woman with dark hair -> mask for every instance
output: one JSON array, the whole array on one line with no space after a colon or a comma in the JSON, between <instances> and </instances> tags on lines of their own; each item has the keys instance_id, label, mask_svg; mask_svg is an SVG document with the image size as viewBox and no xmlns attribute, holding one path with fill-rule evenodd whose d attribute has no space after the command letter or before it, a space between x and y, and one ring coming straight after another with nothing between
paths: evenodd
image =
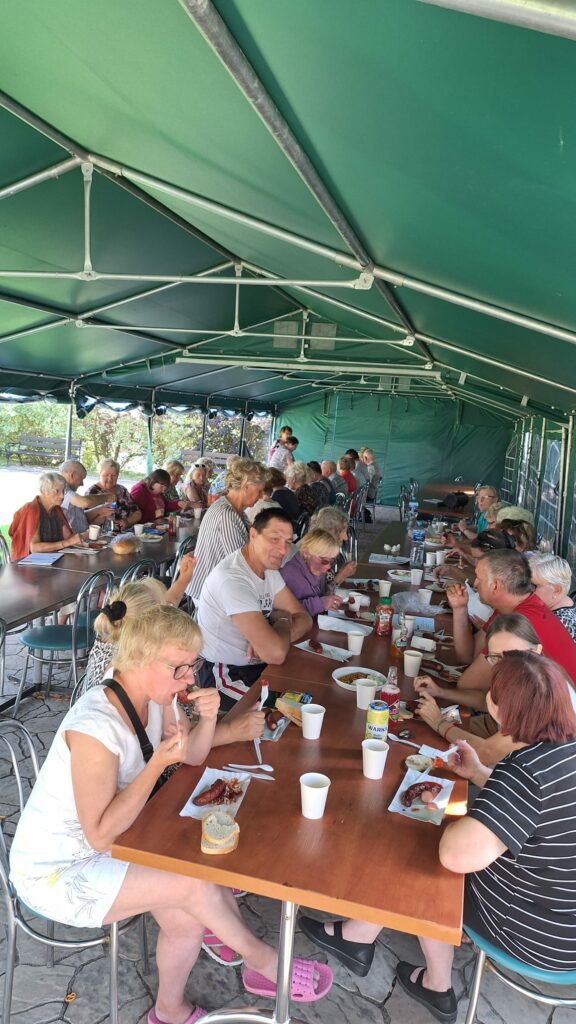
<instances>
[{"instance_id":1,"label":"woman with dark hair","mask_svg":"<svg viewBox=\"0 0 576 1024\"><path fill-rule=\"evenodd\" d=\"M515 549L520 552L527 555L536 550L536 540L534 528L530 522L513 519L501 518L497 526L502 530L513 540Z\"/></svg>"},{"instance_id":2,"label":"woman with dark hair","mask_svg":"<svg viewBox=\"0 0 576 1024\"><path fill-rule=\"evenodd\" d=\"M156 469L143 480L135 484L131 489L130 493L132 498L142 513L142 522L151 522L166 515L166 505L164 497L165 490L171 486L170 474L165 469Z\"/></svg>"},{"instance_id":3,"label":"woman with dark hair","mask_svg":"<svg viewBox=\"0 0 576 1024\"><path fill-rule=\"evenodd\" d=\"M448 825L440 841L439 854L443 867L465 875L464 925L526 965L554 972L576 970L576 715L571 706L563 673L555 663L530 651L509 652L494 669L488 703L490 712L517 747L492 769L482 765L474 749L464 740L458 740L458 753L449 759L450 768L482 789L466 816ZM450 982L454 947L434 939L419 938L426 965L422 968L401 961L397 966L397 980L406 993L426 1007L437 1020L455 1024L458 1003ZM299 923L307 936L363 977L370 968L379 926L357 921L321 923L303 916Z\"/></svg>"},{"instance_id":4,"label":"woman with dark hair","mask_svg":"<svg viewBox=\"0 0 576 1024\"><path fill-rule=\"evenodd\" d=\"M502 733L497 722L489 713L477 715L471 718L468 731L453 723L445 720L435 697L452 699L455 691L442 688L428 674L416 677L414 686L420 697L418 714L432 729L449 742L454 742L458 739L466 739L474 748L483 764L490 765L500 760L513 749L514 745L510 738ZM487 630L487 647L486 662L495 667L505 655L522 651L542 652L542 647L535 629L523 615L514 613L498 615ZM457 698L465 695L465 691L456 691Z\"/></svg>"}]
</instances>

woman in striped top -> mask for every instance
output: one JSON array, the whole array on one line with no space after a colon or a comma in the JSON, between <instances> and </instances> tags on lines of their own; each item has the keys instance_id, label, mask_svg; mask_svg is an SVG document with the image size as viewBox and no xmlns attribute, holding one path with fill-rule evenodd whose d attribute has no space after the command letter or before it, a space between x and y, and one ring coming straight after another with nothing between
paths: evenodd
<instances>
[{"instance_id":1,"label":"woman in striped top","mask_svg":"<svg viewBox=\"0 0 576 1024\"><path fill-rule=\"evenodd\" d=\"M465 740L458 740L459 753L449 761L452 769L482 789L467 815L447 827L440 842L439 857L446 869L465 874L464 924L507 953L526 964L550 971L576 970L576 720L562 670L550 660L531 651L510 652L494 669L487 701L490 714L518 747L492 768L482 765L475 751ZM450 985L453 947L433 939L419 938L427 965L421 968L401 961L397 966L398 983L413 998L425 1006L437 1020L452 1024L457 1018L457 999ZM301 917L302 930L322 948L330 951L359 974L367 974L373 957L377 926L355 921L324 924Z\"/></svg>"},{"instance_id":2,"label":"woman in striped top","mask_svg":"<svg viewBox=\"0 0 576 1024\"><path fill-rule=\"evenodd\" d=\"M248 527L243 513L245 509L255 504L263 495L266 478L266 467L255 461L237 458L227 470L225 478L226 494L213 503L203 517L198 535L195 551L197 562L192 580L186 592L197 605L204 582L212 570L228 555L244 546L248 539Z\"/></svg>"}]
</instances>

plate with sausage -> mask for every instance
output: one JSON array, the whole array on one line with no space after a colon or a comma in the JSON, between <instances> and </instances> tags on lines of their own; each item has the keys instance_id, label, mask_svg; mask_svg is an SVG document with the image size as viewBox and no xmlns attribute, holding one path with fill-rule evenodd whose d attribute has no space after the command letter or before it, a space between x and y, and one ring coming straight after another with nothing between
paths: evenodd
<instances>
[{"instance_id":1,"label":"plate with sausage","mask_svg":"<svg viewBox=\"0 0 576 1024\"><path fill-rule=\"evenodd\" d=\"M180 812L180 816L186 816L201 820L209 812L218 808L223 809L233 817L238 811L250 782L250 775L246 773L220 769L206 768L188 800Z\"/></svg>"},{"instance_id":2,"label":"plate with sausage","mask_svg":"<svg viewBox=\"0 0 576 1024\"><path fill-rule=\"evenodd\" d=\"M432 778L427 774L409 768L400 786L389 805L388 810L418 820L429 822L436 825L440 825L449 803L454 783L453 781L437 777Z\"/></svg>"}]
</instances>

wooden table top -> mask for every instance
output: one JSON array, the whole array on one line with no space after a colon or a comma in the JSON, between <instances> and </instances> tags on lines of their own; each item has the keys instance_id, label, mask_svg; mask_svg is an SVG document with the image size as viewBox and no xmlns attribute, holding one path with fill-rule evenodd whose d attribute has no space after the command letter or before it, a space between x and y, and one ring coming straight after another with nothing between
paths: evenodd
<instances>
[{"instance_id":1,"label":"wooden table top","mask_svg":"<svg viewBox=\"0 0 576 1024\"><path fill-rule=\"evenodd\" d=\"M8 629L12 629L37 617L42 616L76 599L79 590L89 573L80 571L67 571L53 572L52 567L44 566L22 565L18 563L9 563L0 570L0 616L6 623Z\"/></svg>"},{"instance_id":2,"label":"wooden table top","mask_svg":"<svg viewBox=\"0 0 576 1024\"><path fill-rule=\"evenodd\" d=\"M276 782L252 781L237 815L241 833L237 850L220 858L200 853L201 822L178 815L202 773L204 767L181 767L113 846L113 857L250 891L257 894L344 916L362 919L394 929L456 943L460 941L463 897L463 877L445 870L438 861L438 844L443 828L387 812L387 808L402 779L401 763L411 748L391 743L383 780L365 780L362 771L361 742L364 737L366 712L356 708L355 696L331 683L305 683L327 710L320 741L306 741L297 727L291 723L277 743L263 742L263 759L274 765ZM307 820L301 815L299 776L306 771L320 771L332 779L325 815L319 821ZM207 761L210 767L220 767L229 761L254 764L254 747L250 741L215 749ZM446 819L465 813L466 782L456 781ZM428 743L433 736L423 723L414 722L415 738ZM302 688L302 678L286 679L287 688ZM436 746L445 749L445 743L435 736Z\"/></svg>"},{"instance_id":3,"label":"wooden table top","mask_svg":"<svg viewBox=\"0 0 576 1024\"><path fill-rule=\"evenodd\" d=\"M263 742L262 759L274 765L276 783L252 781L236 818L242 831L236 852L219 858L200 854L200 822L178 816L204 768L182 767L143 811L132 827L114 843L113 856L132 862L184 874L347 917L351 916L407 932L458 944L461 932L464 878L440 867L437 847L443 829L387 812L387 808L402 779L401 763L412 748L391 743L383 780L366 780L362 773L361 742L365 732L366 712L356 708L355 694L337 686L330 675L338 663L292 647L283 666L267 666L263 676L274 690L309 690L327 709L320 741L305 741L297 727L291 724L278 742ZM403 697L414 696L413 683L402 671L402 660L391 653L389 638L366 637L361 654L347 663L351 671L359 665L385 672L390 664L396 664ZM300 814L299 776L306 771L322 771L332 779L325 816L319 821L309 821ZM217 748L206 762L213 768L229 762L256 763L252 742ZM414 741L446 749L447 744L422 722L414 718L407 723ZM466 811L467 784L457 779L446 819ZM310 635L346 647L345 634L325 633L315 628ZM261 679L238 704L251 704L260 690Z\"/></svg>"},{"instance_id":4,"label":"wooden table top","mask_svg":"<svg viewBox=\"0 0 576 1024\"><path fill-rule=\"evenodd\" d=\"M110 547L84 554L64 554L51 568L91 573L101 570L111 570L115 577L121 577L126 570L137 561L144 559L151 559L158 565L172 561L176 555L179 543L187 537L193 536L198 532L199 522L193 519L190 524L179 528L177 540L170 539L166 537L155 541L146 540L145 535L141 537L141 549L135 554L116 554Z\"/></svg>"}]
</instances>

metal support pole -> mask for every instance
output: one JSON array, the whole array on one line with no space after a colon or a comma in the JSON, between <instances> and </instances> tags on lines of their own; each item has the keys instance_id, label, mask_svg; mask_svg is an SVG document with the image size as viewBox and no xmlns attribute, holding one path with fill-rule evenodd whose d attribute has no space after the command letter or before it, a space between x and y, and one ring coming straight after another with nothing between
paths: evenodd
<instances>
[{"instance_id":1,"label":"metal support pole","mask_svg":"<svg viewBox=\"0 0 576 1024\"><path fill-rule=\"evenodd\" d=\"M290 1000L293 946L296 921L297 905L283 901L282 905L279 935L277 986L276 1002L274 1016L274 1024L290 1024Z\"/></svg>"},{"instance_id":2,"label":"metal support pole","mask_svg":"<svg viewBox=\"0 0 576 1024\"><path fill-rule=\"evenodd\" d=\"M241 428L239 441L238 454L241 457L243 457L243 451L245 435L246 425L246 417L247 407L244 413L241 417Z\"/></svg>"},{"instance_id":3,"label":"metal support pole","mask_svg":"<svg viewBox=\"0 0 576 1024\"><path fill-rule=\"evenodd\" d=\"M86 162L82 164L82 171L84 183L84 260L83 271L86 278L91 278L93 274L93 268L91 260L91 190L94 167L91 163Z\"/></svg>"},{"instance_id":4,"label":"metal support pole","mask_svg":"<svg viewBox=\"0 0 576 1024\"><path fill-rule=\"evenodd\" d=\"M74 403L72 395L68 408L65 447L65 461L70 460L71 456L72 431L73 421Z\"/></svg>"},{"instance_id":5,"label":"metal support pole","mask_svg":"<svg viewBox=\"0 0 576 1024\"><path fill-rule=\"evenodd\" d=\"M560 503L561 511L561 516L558 543L558 553L563 555L566 546L564 542L564 536L566 529L566 525L569 520L567 515L568 499L568 487L570 483L573 440L574 416L570 414L567 432L567 438L563 479L561 483Z\"/></svg>"},{"instance_id":6,"label":"metal support pole","mask_svg":"<svg viewBox=\"0 0 576 1024\"><path fill-rule=\"evenodd\" d=\"M419 0L421 2L521 27L574 40L576 36L576 14L572 0L536 0L463 0Z\"/></svg>"},{"instance_id":7,"label":"metal support pole","mask_svg":"<svg viewBox=\"0 0 576 1024\"><path fill-rule=\"evenodd\" d=\"M556 513L556 519L554 537L554 549L557 553L561 553L562 539L563 507L564 501L564 486L566 455L566 449L567 429L562 427L560 460L558 486L558 503Z\"/></svg>"},{"instance_id":8,"label":"metal support pole","mask_svg":"<svg viewBox=\"0 0 576 1024\"><path fill-rule=\"evenodd\" d=\"M205 411L203 415L203 421L201 438L200 445L200 456L203 456L204 452L205 438L206 434L207 420L207 411Z\"/></svg>"}]
</instances>

